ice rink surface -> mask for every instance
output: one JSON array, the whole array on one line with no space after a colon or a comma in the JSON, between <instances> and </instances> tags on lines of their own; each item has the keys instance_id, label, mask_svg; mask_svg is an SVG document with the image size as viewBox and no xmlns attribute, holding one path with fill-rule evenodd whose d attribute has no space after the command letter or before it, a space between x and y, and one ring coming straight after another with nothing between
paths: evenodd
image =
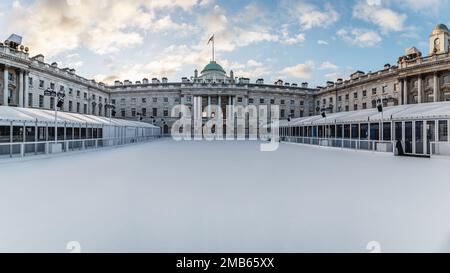
<instances>
[{"instance_id":1,"label":"ice rink surface","mask_svg":"<svg viewBox=\"0 0 450 273\"><path fill-rule=\"evenodd\" d=\"M450 252L450 159L397 158L389 155L338 150L289 144L282 144L277 152L260 152L258 142L177 142L167 139L149 143L107 150L65 155L52 158L37 158L27 161L0 163L0 251L67 252L66 246L69 241L79 241L82 252L338 252L367 252L366 245L373 240L379 243L383 252Z\"/></svg>"}]
</instances>

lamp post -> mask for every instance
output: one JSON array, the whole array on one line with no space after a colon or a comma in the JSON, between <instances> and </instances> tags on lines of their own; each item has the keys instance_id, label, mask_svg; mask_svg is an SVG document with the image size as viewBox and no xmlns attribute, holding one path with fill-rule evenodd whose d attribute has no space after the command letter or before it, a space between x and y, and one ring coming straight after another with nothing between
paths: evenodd
<instances>
[{"instance_id":1,"label":"lamp post","mask_svg":"<svg viewBox=\"0 0 450 273\"><path fill-rule=\"evenodd\" d=\"M381 126L380 130L381 134L381 140L384 141L384 103L395 101L395 98L389 96L387 97L378 97L376 100L376 107L379 113L380 111L381 115Z\"/></svg>"},{"instance_id":2,"label":"lamp post","mask_svg":"<svg viewBox=\"0 0 450 273\"><path fill-rule=\"evenodd\" d=\"M44 96L48 96L55 99L54 103L55 121L55 128L54 126L55 134L55 143L57 143L58 139L58 131L57 133L58 127L58 123L57 125L58 117L58 108L62 107L64 103L65 93L62 91L57 92L53 89L51 88L47 88L44 92Z\"/></svg>"},{"instance_id":3,"label":"lamp post","mask_svg":"<svg viewBox=\"0 0 450 273\"><path fill-rule=\"evenodd\" d=\"M116 105L112 104L109 103L105 105L106 109L109 109L109 122L112 123L112 113L115 113L115 106Z\"/></svg>"}]
</instances>

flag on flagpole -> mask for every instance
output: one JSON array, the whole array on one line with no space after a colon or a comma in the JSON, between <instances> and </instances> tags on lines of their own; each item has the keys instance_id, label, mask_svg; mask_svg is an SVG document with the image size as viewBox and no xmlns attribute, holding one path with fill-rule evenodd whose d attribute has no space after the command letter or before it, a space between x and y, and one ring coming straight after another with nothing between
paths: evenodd
<instances>
[{"instance_id":1,"label":"flag on flagpole","mask_svg":"<svg viewBox=\"0 0 450 273\"><path fill-rule=\"evenodd\" d=\"M209 43L214 41L214 34L213 34L210 39L209 39L207 44L209 45Z\"/></svg>"}]
</instances>

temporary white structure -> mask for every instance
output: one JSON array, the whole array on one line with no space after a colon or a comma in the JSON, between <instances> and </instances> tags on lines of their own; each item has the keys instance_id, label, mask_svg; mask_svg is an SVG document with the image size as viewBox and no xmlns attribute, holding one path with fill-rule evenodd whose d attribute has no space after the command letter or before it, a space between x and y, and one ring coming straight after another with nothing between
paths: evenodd
<instances>
[{"instance_id":1,"label":"temporary white structure","mask_svg":"<svg viewBox=\"0 0 450 273\"><path fill-rule=\"evenodd\" d=\"M29 108L20 108L4 106L0 106L0 155L8 155L12 156L18 154L23 156L28 153L48 153L53 143L58 146L64 151L94 147L101 147L118 145L143 141L160 136L160 128L150 124L142 122L103 117L58 111L57 117L55 120L55 112L50 110L44 110Z\"/></svg>"},{"instance_id":2,"label":"temporary white structure","mask_svg":"<svg viewBox=\"0 0 450 273\"><path fill-rule=\"evenodd\" d=\"M450 119L450 102L437 102L435 103L412 104L396 106L385 107L382 114L375 108L355 111L332 113L328 113L325 118L320 115L316 116L293 119L289 122L285 121L279 123L283 126L315 125L320 125L342 123L376 122L385 121L428 119Z\"/></svg>"},{"instance_id":3,"label":"temporary white structure","mask_svg":"<svg viewBox=\"0 0 450 273\"><path fill-rule=\"evenodd\" d=\"M135 136L152 136L159 135L160 128L144 122L133 121L82 114L59 111L57 117L57 124L60 131L64 130L64 128L99 129L102 131L102 138L132 137ZM51 132L55 125L55 112L50 110L45 110L29 108L20 108L4 106L0 106L0 126L37 127L48 127ZM88 133L86 136L89 137Z\"/></svg>"},{"instance_id":4,"label":"temporary white structure","mask_svg":"<svg viewBox=\"0 0 450 273\"><path fill-rule=\"evenodd\" d=\"M299 118L280 122L279 131L282 140L319 145L368 150L392 151L399 141L403 146L406 154L419 155L428 155L439 150L442 152L445 147L449 146L450 138L450 102L437 102L433 103L414 104L386 107L380 112L375 108L356 111L332 113L328 113L324 115Z\"/></svg>"}]
</instances>

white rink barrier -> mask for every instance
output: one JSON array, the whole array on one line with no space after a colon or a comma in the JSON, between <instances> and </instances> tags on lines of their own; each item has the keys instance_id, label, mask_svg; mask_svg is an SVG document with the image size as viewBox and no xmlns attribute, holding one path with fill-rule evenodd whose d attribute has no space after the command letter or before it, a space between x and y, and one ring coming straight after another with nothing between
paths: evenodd
<instances>
[{"instance_id":1,"label":"white rink barrier","mask_svg":"<svg viewBox=\"0 0 450 273\"><path fill-rule=\"evenodd\" d=\"M395 151L395 147L394 142L388 141L359 140L336 138L325 138L303 137L291 137L285 136L280 138L281 142L286 142L304 144L319 146L324 147L330 147L346 149L371 151L375 152L394 153Z\"/></svg>"},{"instance_id":2,"label":"white rink barrier","mask_svg":"<svg viewBox=\"0 0 450 273\"><path fill-rule=\"evenodd\" d=\"M80 151L92 149L97 149L115 146L146 142L154 140L159 138L159 136L148 136L144 137L113 138L103 139L80 139L60 141L29 142L7 143L0 143L0 158L6 158L25 157L37 155L51 154L54 149L54 145L58 146L59 148L57 152L65 153L75 151Z\"/></svg>"},{"instance_id":3,"label":"white rink barrier","mask_svg":"<svg viewBox=\"0 0 450 273\"><path fill-rule=\"evenodd\" d=\"M429 145L431 145L431 156L450 156L450 142L433 142Z\"/></svg>"}]
</instances>

